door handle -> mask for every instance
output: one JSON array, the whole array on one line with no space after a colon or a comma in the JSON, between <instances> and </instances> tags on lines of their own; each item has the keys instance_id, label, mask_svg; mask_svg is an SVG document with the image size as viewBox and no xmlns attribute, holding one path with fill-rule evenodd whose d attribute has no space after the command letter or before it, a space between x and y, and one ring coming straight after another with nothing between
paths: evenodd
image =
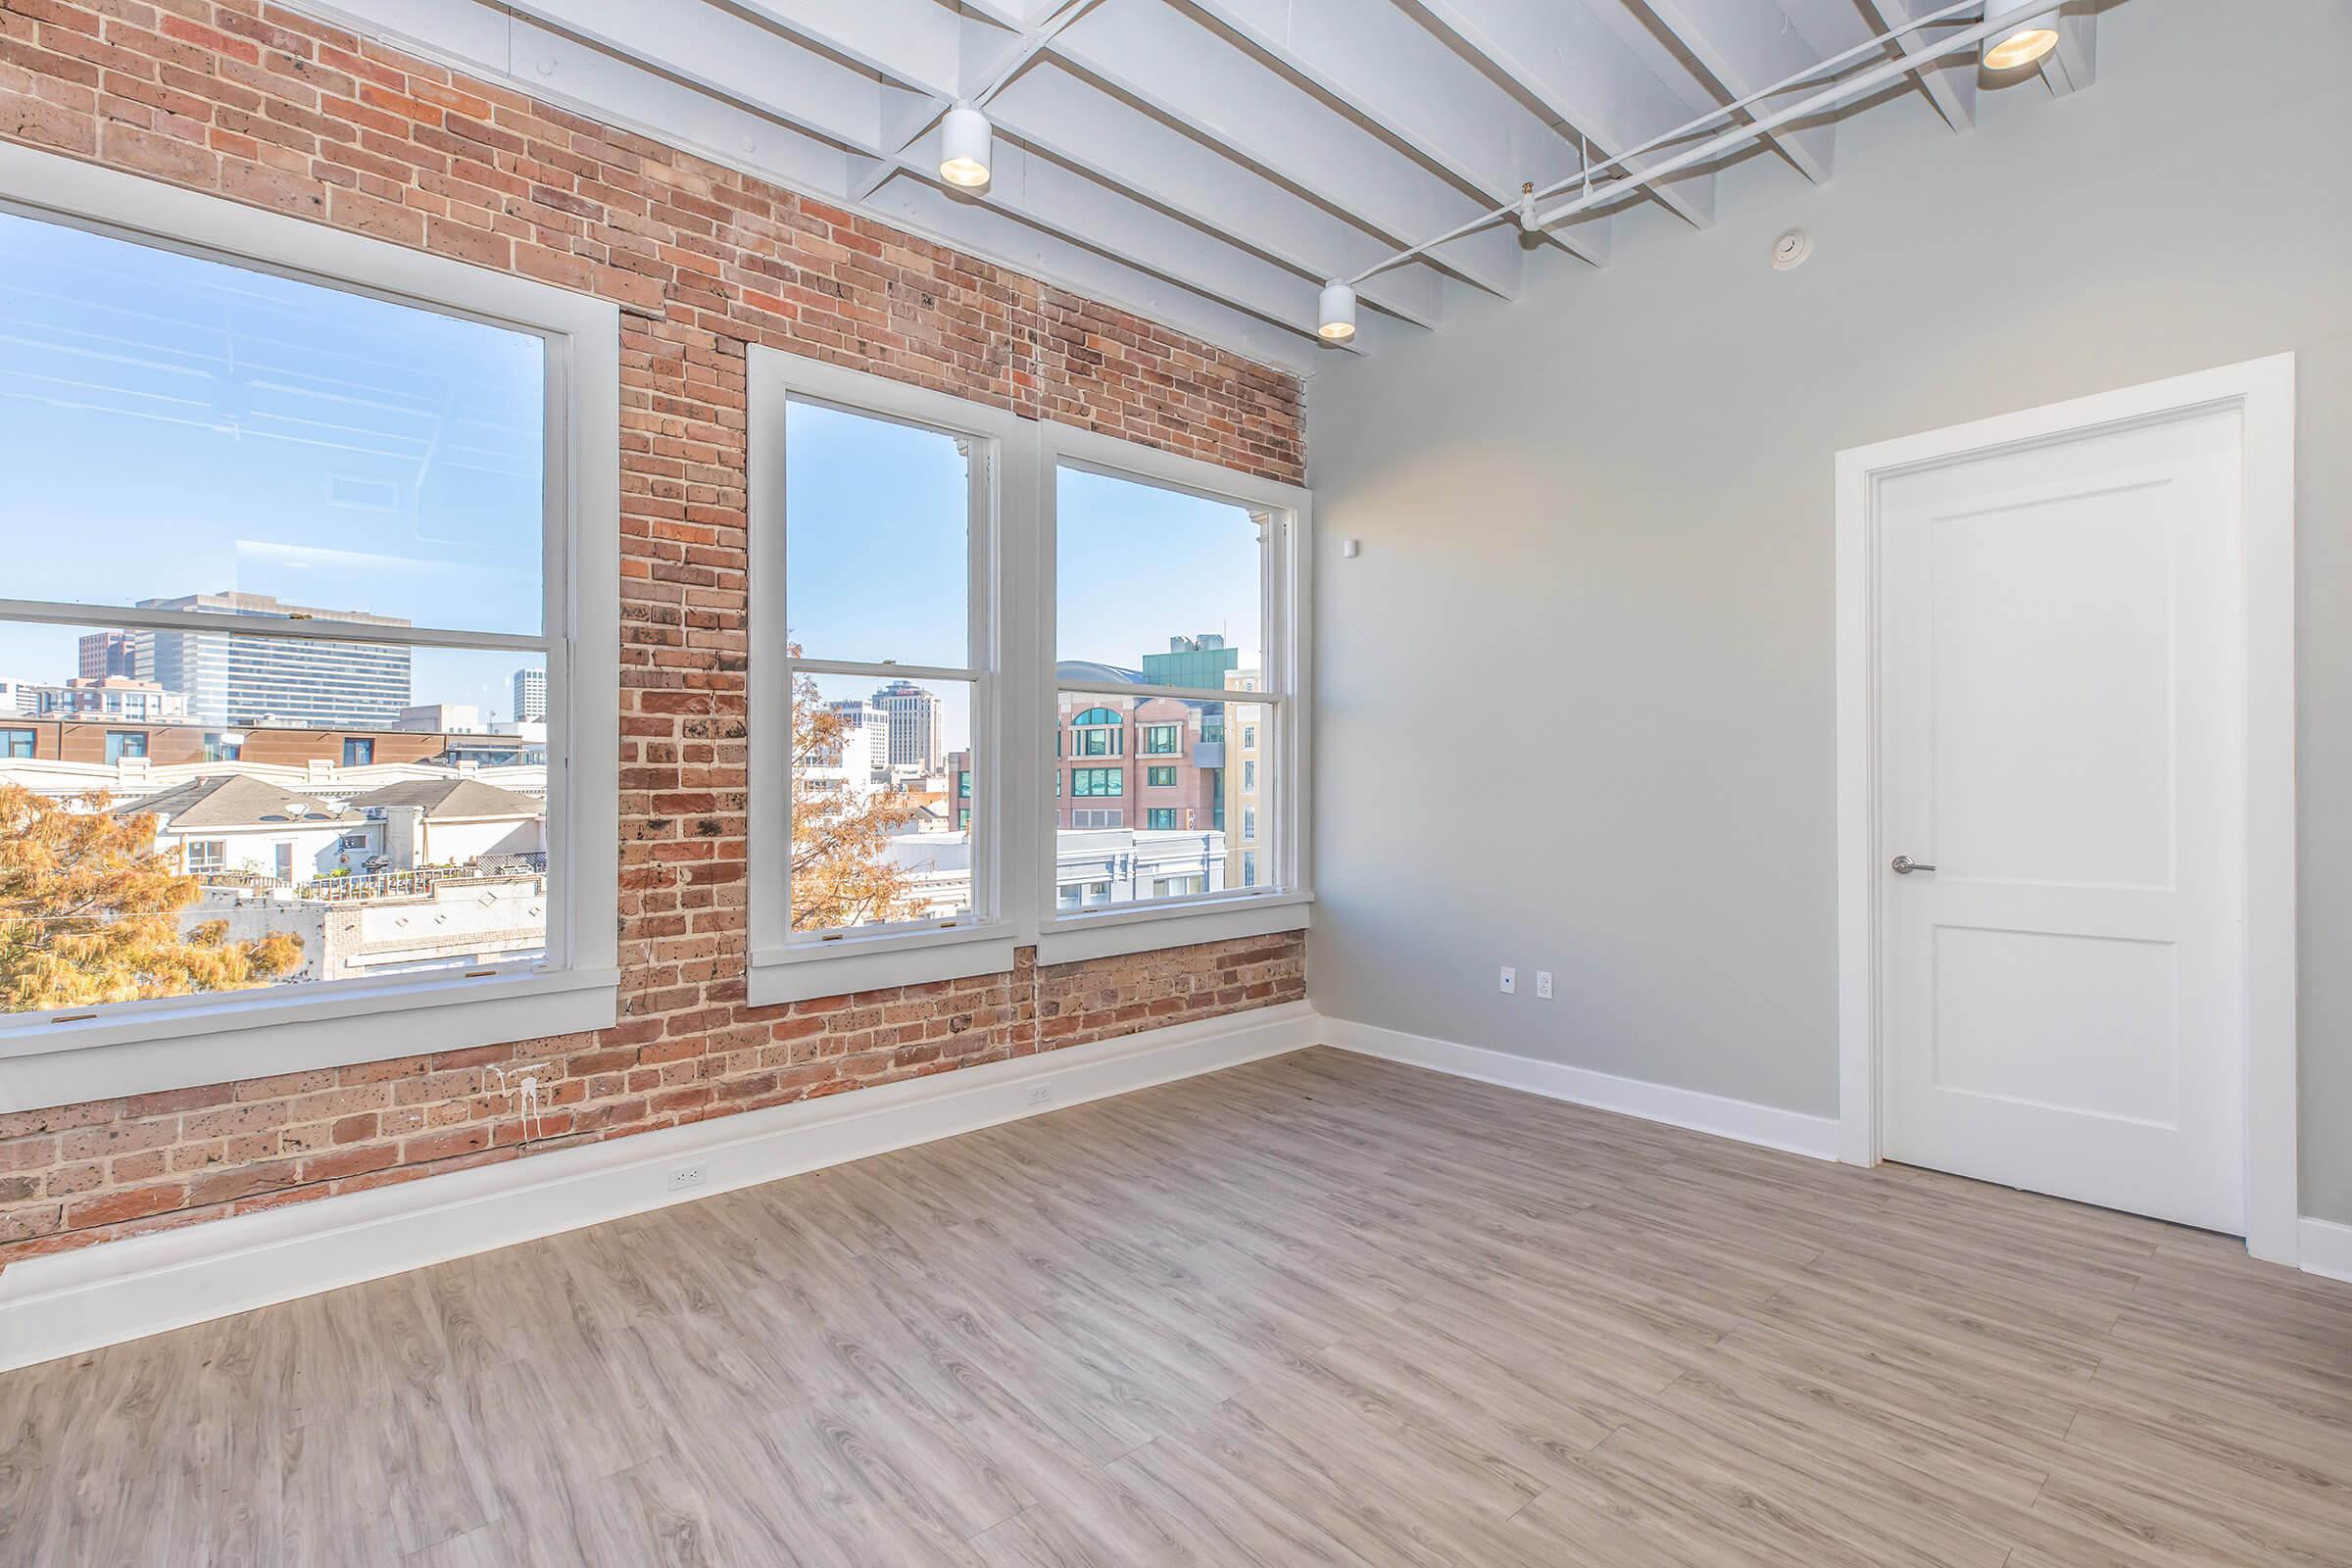
<instances>
[{"instance_id":1,"label":"door handle","mask_svg":"<svg viewBox=\"0 0 2352 1568\"><path fill-rule=\"evenodd\" d=\"M1936 866L1931 863L1916 862L1906 856L1898 855L1891 860L1891 868L1896 874L1908 875L1914 872L1933 872L1936 870Z\"/></svg>"}]
</instances>

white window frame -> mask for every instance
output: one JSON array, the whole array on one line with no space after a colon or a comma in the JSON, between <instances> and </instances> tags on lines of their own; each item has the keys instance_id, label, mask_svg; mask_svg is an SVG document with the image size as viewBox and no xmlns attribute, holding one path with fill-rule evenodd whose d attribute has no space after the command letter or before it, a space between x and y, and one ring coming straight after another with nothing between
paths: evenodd
<instances>
[{"instance_id":1,"label":"white window frame","mask_svg":"<svg viewBox=\"0 0 2352 1568\"><path fill-rule=\"evenodd\" d=\"M1273 777L1260 802L1272 829L1272 884L1263 889L1233 889L1095 910L1066 911L1056 907L1056 801L1050 788L1038 794L1037 961L1054 963L1305 928L1313 900L1308 817L1311 716L1311 497L1306 490L1050 420L1040 424L1036 558L1039 607L1036 723L1050 745L1062 692L1107 698L1202 700L1200 689L1058 680L1057 471L1070 466L1245 508L1265 517L1260 543L1262 679L1246 700L1264 709L1259 724ZM1230 767L1236 733L1229 720L1225 744Z\"/></svg>"},{"instance_id":2,"label":"white window frame","mask_svg":"<svg viewBox=\"0 0 2352 1568\"><path fill-rule=\"evenodd\" d=\"M17 213L537 335L548 343L545 649L526 639L549 665L552 733L563 745L549 757L551 901L548 956L454 972L324 983L0 1016L0 1109L37 1107L610 1027L616 1021L619 323L616 306L512 275L23 147L0 145L0 202ZM189 612L147 612L74 606L77 624L184 623ZM397 641L498 649L499 636L403 627ZM68 621L56 607L0 602L9 619ZM259 621L232 628L245 636L274 634Z\"/></svg>"},{"instance_id":3,"label":"white window frame","mask_svg":"<svg viewBox=\"0 0 2352 1568\"><path fill-rule=\"evenodd\" d=\"M1009 789L1003 679L1007 602L1009 533L1033 504L1034 433L1011 412L755 344L748 352L751 820L747 836L750 883L748 1001L757 1004L1008 971L1023 933L1004 894ZM967 621L970 664L956 669L792 657L786 610L785 411L794 399L818 403L849 413L956 435L971 443ZM922 919L821 933L794 933L790 923L791 703L794 679L800 674L949 680L970 686L972 909L952 920Z\"/></svg>"}]
</instances>

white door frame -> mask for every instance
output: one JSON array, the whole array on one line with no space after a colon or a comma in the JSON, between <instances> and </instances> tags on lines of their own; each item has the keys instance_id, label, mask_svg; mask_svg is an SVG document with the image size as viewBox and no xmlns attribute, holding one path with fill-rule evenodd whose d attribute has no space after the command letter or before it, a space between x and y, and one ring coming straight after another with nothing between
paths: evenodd
<instances>
[{"instance_id":1,"label":"white door frame","mask_svg":"<svg viewBox=\"0 0 2352 1568\"><path fill-rule=\"evenodd\" d=\"M2248 1249L2257 1257L2293 1264L2298 1252L2294 658L2295 407L2294 357L2291 352L1845 451L1837 458L1837 781L1840 1105L1839 1159L1866 1166L1881 1159L1880 867L1877 710L1877 552L1881 480L2000 452L2234 407L2242 412L2245 458L2241 600L2245 646L2246 906L2241 914L2246 977L2247 1120L2245 1190Z\"/></svg>"}]
</instances>

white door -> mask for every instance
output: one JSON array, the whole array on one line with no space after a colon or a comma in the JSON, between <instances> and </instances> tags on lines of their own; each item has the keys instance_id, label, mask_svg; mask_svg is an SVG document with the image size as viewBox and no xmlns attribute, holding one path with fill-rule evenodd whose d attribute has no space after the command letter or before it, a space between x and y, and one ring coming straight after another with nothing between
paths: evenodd
<instances>
[{"instance_id":1,"label":"white door","mask_svg":"<svg viewBox=\"0 0 2352 1568\"><path fill-rule=\"evenodd\" d=\"M2234 1234L2244 1228L2244 735L2241 605L2242 414L2234 409L2071 436L1883 480L1878 563L1883 1137L1886 1157Z\"/></svg>"}]
</instances>

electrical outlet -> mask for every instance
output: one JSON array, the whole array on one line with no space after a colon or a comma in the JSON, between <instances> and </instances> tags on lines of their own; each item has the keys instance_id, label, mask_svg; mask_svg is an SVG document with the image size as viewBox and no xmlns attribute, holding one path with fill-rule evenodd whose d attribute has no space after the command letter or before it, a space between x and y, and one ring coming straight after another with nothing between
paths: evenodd
<instances>
[{"instance_id":1,"label":"electrical outlet","mask_svg":"<svg viewBox=\"0 0 2352 1568\"><path fill-rule=\"evenodd\" d=\"M696 1164L675 1168L669 1174L667 1184L669 1190L678 1191L703 1185L707 1177L707 1169L702 1165Z\"/></svg>"},{"instance_id":2,"label":"electrical outlet","mask_svg":"<svg viewBox=\"0 0 2352 1568\"><path fill-rule=\"evenodd\" d=\"M1553 978L1550 971L1538 971L1536 979L1536 993L1539 999L1549 1000L1553 998Z\"/></svg>"},{"instance_id":3,"label":"electrical outlet","mask_svg":"<svg viewBox=\"0 0 2352 1568\"><path fill-rule=\"evenodd\" d=\"M1027 1104L1031 1106L1039 1106L1051 1103L1053 1100L1053 1091L1051 1085L1039 1084L1030 1088L1027 1097Z\"/></svg>"},{"instance_id":4,"label":"electrical outlet","mask_svg":"<svg viewBox=\"0 0 2352 1568\"><path fill-rule=\"evenodd\" d=\"M1501 966L1499 973L1499 991L1505 995L1516 995L1516 972L1513 966Z\"/></svg>"}]
</instances>

